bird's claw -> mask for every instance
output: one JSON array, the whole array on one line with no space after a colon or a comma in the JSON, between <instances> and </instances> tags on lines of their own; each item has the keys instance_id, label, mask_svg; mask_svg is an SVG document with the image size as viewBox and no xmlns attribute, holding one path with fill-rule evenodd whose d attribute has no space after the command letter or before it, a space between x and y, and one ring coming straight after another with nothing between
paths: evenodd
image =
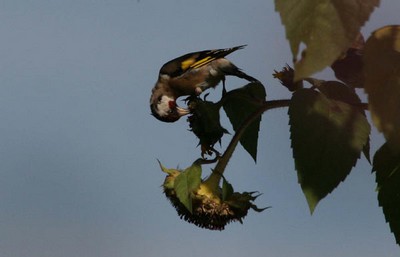
<instances>
[{"instance_id":1,"label":"bird's claw","mask_svg":"<svg viewBox=\"0 0 400 257\"><path fill-rule=\"evenodd\" d=\"M218 151L214 149L214 147L207 145L203 145L205 144L201 145L201 156L204 160L206 158L203 156L207 155L212 156L214 154L216 158L219 158L221 155Z\"/></svg>"}]
</instances>

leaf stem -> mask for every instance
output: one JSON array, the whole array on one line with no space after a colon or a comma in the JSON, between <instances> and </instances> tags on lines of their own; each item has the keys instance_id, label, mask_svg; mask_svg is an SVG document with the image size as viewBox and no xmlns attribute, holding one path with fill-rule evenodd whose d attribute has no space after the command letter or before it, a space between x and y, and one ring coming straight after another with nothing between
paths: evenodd
<instances>
[{"instance_id":1,"label":"leaf stem","mask_svg":"<svg viewBox=\"0 0 400 257\"><path fill-rule=\"evenodd\" d=\"M244 132L251 123L258 117L268 110L285 107L289 106L291 99L283 99L281 100L274 100L266 101L242 123L235 133L228 146L224 153L220 157L210 177L214 182L218 181L219 182L226 167L232 155ZM359 103L354 106L358 106L365 110L368 110L368 103Z\"/></svg>"}]
</instances>

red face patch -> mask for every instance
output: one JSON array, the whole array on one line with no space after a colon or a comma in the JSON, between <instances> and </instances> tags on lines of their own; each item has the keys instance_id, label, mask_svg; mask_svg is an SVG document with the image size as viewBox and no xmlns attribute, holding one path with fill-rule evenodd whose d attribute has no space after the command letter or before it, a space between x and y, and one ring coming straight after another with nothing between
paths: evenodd
<instances>
[{"instance_id":1,"label":"red face patch","mask_svg":"<svg viewBox=\"0 0 400 257\"><path fill-rule=\"evenodd\" d=\"M168 104L170 109L175 109L176 107L176 102L174 101L169 101L169 103Z\"/></svg>"}]
</instances>

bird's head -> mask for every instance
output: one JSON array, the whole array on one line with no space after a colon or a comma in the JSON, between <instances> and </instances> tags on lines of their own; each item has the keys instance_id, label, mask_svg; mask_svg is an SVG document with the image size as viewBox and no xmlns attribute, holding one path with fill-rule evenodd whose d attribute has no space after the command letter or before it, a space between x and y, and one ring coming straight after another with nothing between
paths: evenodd
<instances>
[{"instance_id":1,"label":"bird's head","mask_svg":"<svg viewBox=\"0 0 400 257\"><path fill-rule=\"evenodd\" d=\"M161 94L159 95L151 98L150 105L151 111L153 116L159 120L165 122L174 122L176 121L181 117L187 114L189 114L190 111L181 107L177 106L176 101L177 100L172 97L171 97L164 95Z\"/></svg>"}]
</instances>

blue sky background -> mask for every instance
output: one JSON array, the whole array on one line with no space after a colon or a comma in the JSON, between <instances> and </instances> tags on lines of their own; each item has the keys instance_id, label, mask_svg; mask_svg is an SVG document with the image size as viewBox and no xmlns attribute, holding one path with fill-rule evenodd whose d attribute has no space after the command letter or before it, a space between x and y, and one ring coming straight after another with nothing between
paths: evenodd
<instances>
[{"instance_id":1,"label":"blue sky background","mask_svg":"<svg viewBox=\"0 0 400 257\"><path fill-rule=\"evenodd\" d=\"M164 124L150 116L148 101L160 67L165 62L187 52L246 44L247 48L229 56L234 63L265 84L269 99L289 98L290 94L270 74L292 60L278 13L274 12L273 1L224 1L85 0L78 1L52 0L2 0L0 4L0 136L0 257L46 257L211 256L227 257L252 256L302 257L399 256L400 251L377 203L374 178L367 160L363 156L346 181L316 207L313 217L309 213L308 206L299 186L291 155L287 109L271 111L263 116L259 138L258 164L254 164L250 156L239 146L225 174L238 191L259 191L264 194L255 201L260 206L273 206L269 210L259 213L250 212L243 224L231 224L222 232L207 231L180 220L162 193L161 184L165 176L158 168L157 158L167 167L186 167L200 155L196 138L188 131L185 119L173 124ZM366 36L380 26L399 23L400 1L386 0L375 12L363 31ZM382 137L374 130L372 137L372 154L383 143ZM235 88L247 82L229 77L226 87ZM328 78L333 75L328 71L318 74L319 78ZM209 92L216 98L221 94L218 89ZM221 144L226 148L229 137Z\"/></svg>"}]
</instances>

